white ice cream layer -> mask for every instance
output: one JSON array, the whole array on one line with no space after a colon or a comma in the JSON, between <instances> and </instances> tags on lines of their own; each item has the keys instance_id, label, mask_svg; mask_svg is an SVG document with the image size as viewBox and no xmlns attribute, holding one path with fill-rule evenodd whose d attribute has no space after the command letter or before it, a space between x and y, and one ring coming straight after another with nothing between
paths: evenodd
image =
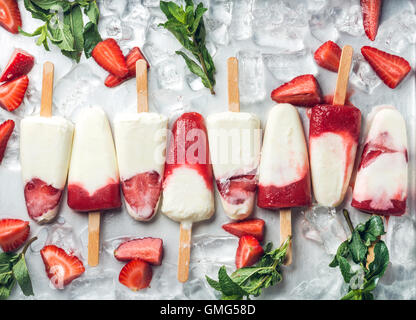
<instances>
[{"instance_id":1,"label":"white ice cream layer","mask_svg":"<svg viewBox=\"0 0 416 320\"><path fill-rule=\"evenodd\" d=\"M261 159L259 170L259 184L264 186L271 185L278 187L282 187L298 181L303 178L309 169L307 149L302 124L300 120L299 115L295 107L289 104L277 104L269 113L263 143Z\"/></svg>"},{"instance_id":2,"label":"white ice cream layer","mask_svg":"<svg viewBox=\"0 0 416 320\"><path fill-rule=\"evenodd\" d=\"M68 180L70 184L79 184L91 194L97 190L107 185L110 180L118 181L119 177L115 149L110 126L106 115L102 109L95 107L82 109L78 115L76 123L73 147Z\"/></svg>"},{"instance_id":3,"label":"white ice cream layer","mask_svg":"<svg viewBox=\"0 0 416 320\"><path fill-rule=\"evenodd\" d=\"M213 192L208 189L204 179L196 170L182 166L174 169L170 175L166 179L164 183L163 194L163 199L161 209L162 213L174 220L180 222L184 221L193 222L209 219L214 214L214 203Z\"/></svg>"},{"instance_id":4,"label":"white ice cream layer","mask_svg":"<svg viewBox=\"0 0 416 320\"><path fill-rule=\"evenodd\" d=\"M21 121L20 152L20 157L23 181L24 185L34 178L38 178L57 189L63 190L67 177L72 145L74 126L70 121L58 116L48 117L33 116L25 118Z\"/></svg>"},{"instance_id":5,"label":"white ice cream layer","mask_svg":"<svg viewBox=\"0 0 416 320\"><path fill-rule=\"evenodd\" d=\"M145 112L136 114L124 114L117 116L114 122L114 133L120 176L122 180L126 180L140 173L151 171L157 171L162 178L164 168L165 160L167 125L168 120L165 116L154 113L149 113Z\"/></svg>"}]
</instances>

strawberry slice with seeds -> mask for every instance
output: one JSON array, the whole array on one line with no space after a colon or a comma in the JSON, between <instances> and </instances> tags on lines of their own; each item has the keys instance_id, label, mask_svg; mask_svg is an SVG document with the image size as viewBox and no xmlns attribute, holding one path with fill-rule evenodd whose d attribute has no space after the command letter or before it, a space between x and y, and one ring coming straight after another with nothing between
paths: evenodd
<instances>
[{"instance_id":1,"label":"strawberry slice with seeds","mask_svg":"<svg viewBox=\"0 0 416 320\"><path fill-rule=\"evenodd\" d=\"M0 86L0 106L5 109L9 111L13 111L21 105L29 83L29 78L25 75L13 80L5 83Z\"/></svg>"},{"instance_id":2,"label":"strawberry slice with seeds","mask_svg":"<svg viewBox=\"0 0 416 320\"><path fill-rule=\"evenodd\" d=\"M261 219L253 219L251 220L245 220L247 221L229 223L222 226L223 229L229 233L241 238L242 236L249 235L255 237L258 241L262 241L264 236L264 228L265 222Z\"/></svg>"},{"instance_id":3,"label":"strawberry slice with seeds","mask_svg":"<svg viewBox=\"0 0 416 320\"><path fill-rule=\"evenodd\" d=\"M340 47L335 43L331 41L328 41L323 44L315 51L314 58L317 64L322 67L331 71L338 72L338 69L342 51Z\"/></svg>"},{"instance_id":4,"label":"strawberry slice with seeds","mask_svg":"<svg viewBox=\"0 0 416 320\"><path fill-rule=\"evenodd\" d=\"M237 269L244 267L250 266L256 263L260 258L264 252L264 251L259 242L256 238L250 235L245 235L240 238L235 261Z\"/></svg>"},{"instance_id":5,"label":"strawberry slice with seeds","mask_svg":"<svg viewBox=\"0 0 416 320\"><path fill-rule=\"evenodd\" d=\"M128 261L136 259L140 259L153 265L161 265L163 253L163 240L159 238L155 238L147 237L148 238L136 239L124 242L118 246L114 253L115 258L120 261Z\"/></svg>"},{"instance_id":6,"label":"strawberry slice with seeds","mask_svg":"<svg viewBox=\"0 0 416 320\"><path fill-rule=\"evenodd\" d=\"M377 34L379 23L379 19L381 11L382 4L382 0L361 0L360 2L362 10L363 16L363 24L365 32L367 36L371 41L375 40Z\"/></svg>"},{"instance_id":7,"label":"strawberry slice with seeds","mask_svg":"<svg viewBox=\"0 0 416 320\"><path fill-rule=\"evenodd\" d=\"M149 70L150 66L147 60L144 56L141 51L139 47L135 47L130 50L130 51L126 57L126 61L127 67L129 71L127 75L126 76L121 78L111 74L108 75L105 81L105 85L108 87L115 87L124 82L135 77L136 75L136 62L141 59L146 60L147 65Z\"/></svg>"},{"instance_id":8,"label":"strawberry slice with seeds","mask_svg":"<svg viewBox=\"0 0 416 320\"><path fill-rule=\"evenodd\" d=\"M40 251L45 267L46 273L51 282L57 289L61 289L83 274L85 270L84 266L81 260L77 257L73 255L68 254L62 249L54 245L47 245Z\"/></svg>"},{"instance_id":9,"label":"strawberry slice with seeds","mask_svg":"<svg viewBox=\"0 0 416 320\"><path fill-rule=\"evenodd\" d=\"M134 291L135 291L149 287L152 277L152 271L151 267L147 262L137 259L131 261L124 266L121 271L119 275L119 282Z\"/></svg>"},{"instance_id":10,"label":"strawberry slice with seeds","mask_svg":"<svg viewBox=\"0 0 416 320\"><path fill-rule=\"evenodd\" d=\"M13 80L30 72L30 71L34 65L34 57L25 51L21 49L15 49L8 63L0 77L0 82L9 81Z\"/></svg>"},{"instance_id":11,"label":"strawberry slice with seeds","mask_svg":"<svg viewBox=\"0 0 416 320\"><path fill-rule=\"evenodd\" d=\"M22 22L18 4L16 0L0 0L0 25L8 31L17 35L18 31L18 26L22 27Z\"/></svg>"},{"instance_id":12,"label":"strawberry slice with seeds","mask_svg":"<svg viewBox=\"0 0 416 320\"><path fill-rule=\"evenodd\" d=\"M384 83L391 88L396 88L399 83L403 80L410 71L411 67L409 63L403 58L399 56L390 54L373 47L367 46L361 47L361 53Z\"/></svg>"},{"instance_id":13,"label":"strawberry slice with seeds","mask_svg":"<svg viewBox=\"0 0 416 320\"><path fill-rule=\"evenodd\" d=\"M271 98L278 103L288 103L300 106L308 107L312 107L317 104L321 103L321 91L318 83L314 76L310 74L302 75L297 77L273 90L271 94Z\"/></svg>"},{"instance_id":14,"label":"strawberry slice with seeds","mask_svg":"<svg viewBox=\"0 0 416 320\"><path fill-rule=\"evenodd\" d=\"M28 211L29 216L36 221L42 220L42 216L46 214L58 206L62 195L62 190L57 189L38 178L34 178L26 184L24 190L24 194L26 202L26 206Z\"/></svg>"},{"instance_id":15,"label":"strawberry slice with seeds","mask_svg":"<svg viewBox=\"0 0 416 320\"><path fill-rule=\"evenodd\" d=\"M92 51L92 55L96 62L103 68L112 74L121 78L126 76L129 71L127 67L125 58L119 46L115 40L111 38L109 38L98 43Z\"/></svg>"},{"instance_id":16,"label":"strawberry slice with seeds","mask_svg":"<svg viewBox=\"0 0 416 320\"><path fill-rule=\"evenodd\" d=\"M15 250L19 248L27 239L30 233L30 229L29 222L18 219L2 219L0 222L0 245L4 252L10 252Z\"/></svg>"},{"instance_id":17,"label":"strawberry slice with seeds","mask_svg":"<svg viewBox=\"0 0 416 320\"><path fill-rule=\"evenodd\" d=\"M1 124L0 127L0 163L2 162L8 142L13 131L15 126L15 122L12 120L7 120Z\"/></svg>"}]
</instances>

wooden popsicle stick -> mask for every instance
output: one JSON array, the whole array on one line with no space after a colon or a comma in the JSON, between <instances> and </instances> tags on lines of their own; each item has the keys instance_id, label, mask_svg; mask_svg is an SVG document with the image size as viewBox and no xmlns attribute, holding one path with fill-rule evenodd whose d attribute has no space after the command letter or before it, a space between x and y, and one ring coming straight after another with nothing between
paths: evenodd
<instances>
[{"instance_id":1,"label":"wooden popsicle stick","mask_svg":"<svg viewBox=\"0 0 416 320\"><path fill-rule=\"evenodd\" d=\"M291 213L291 209L283 209L281 210L280 211L280 243L281 245L285 242L288 237L292 235ZM287 249L286 258L284 264L285 265L290 265L292 262L292 242L290 242L289 246Z\"/></svg>"},{"instance_id":2,"label":"wooden popsicle stick","mask_svg":"<svg viewBox=\"0 0 416 320\"><path fill-rule=\"evenodd\" d=\"M139 59L136 63L136 76L137 98L137 110L139 113L144 112L148 112L148 90L147 67L147 62L143 59Z\"/></svg>"},{"instance_id":3,"label":"wooden popsicle stick","mask_svg":"<svg viewBox=\"0 0 416 320\"><path fill-rule=\"evenodd\" d=\"M100 212L91 212L89 213L88 236L88 262L89 266L93 267L99 265L99 257L100 235Z\"/></svg>"},{"instance_id":4,"label":"wooden popsicle stick","mask_svg":"<svg viewBox=\"0 0 416 320\"><path fill-rule=\"evenodd\" d=\"M227 60L228 72L228 93L229 111L234 112L239 112L240 110L239 92L238 81L239 77L238 72L238 61L236 57L231 57Z\"/></svg>"},{"instance_id":5,"label":"wooden popsicle stick","mask_svg":"<svg viewBox=\"0 0 416 320\"><path fill-rule=\"evenodd\" d=\"M43 117L52 117L52 99L53 91L54 71L54 67L53 63L49 62L45 62L43 66L43 78L42 83L41 104L40 115Z\"/></svg>"},{"instance_id":6,"label":"wooden popsicle stick","mask_svg":"<svg viewBox=\"0 0 416 320\"><path fill-rule=\"evenodd\" d=\"M178 274L177 276L179 281L183 283L188 280L189 272L190 258L191 244L192 224L188 224L180 223L180 239L178 259Z\"/></svg>"},{"instance_id":7,"label":"wooden popsicle stick","mask_svg":"<svg viewBox=\"0 0 416 320\"><path fill-rule=\"evenodd\" d=\"M343 46L340 62L338 71L338 75L336 85L336 89L334 94L333 103L335 105L344 105L348 87L349 75L350 71L353 52L353 48L349 45Z\"/></svg>"}]
</instances>

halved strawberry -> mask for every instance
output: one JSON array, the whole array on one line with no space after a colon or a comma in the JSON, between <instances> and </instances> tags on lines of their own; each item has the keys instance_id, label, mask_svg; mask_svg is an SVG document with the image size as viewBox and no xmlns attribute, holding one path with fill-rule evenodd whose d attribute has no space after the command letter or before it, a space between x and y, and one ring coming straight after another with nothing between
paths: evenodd
<instances>
[{"instance_id":1,"label":"halved strawberry","mask_svg":"<svg viewBox=\"0 0 416 320\"><path fill-rule=\"evenodd\" d=\"M0 127L0 163L2 162L9 139L13 131L15 126L15 122L12 120L7 120L1 124Z\"/></svg>"},{"instance_id":2,"label":"halved strawberry","mask_svg":"<svg viewBox=\"0 0 416 320\"><path fill-rule=\"evenodd\" d=\"M244 267L250 266L256 263L260 258L264 252L264 251L259 242L256 238L250 235L245 235L240 238L235 260L237 269Z\"/></svg>"},{"instance_id":3,"label":"halved strawberry","mask_svg":"<svg viewBox=\"0 0 416 320\"><path fill-rule=\"evenodd\" d=\"M28 86L29 81L28 77L25 75L13 80L5 83L0 86L0 106L5 109L9 111L13 111L19 107L22 102Z\"/></svg>"},{"instance_id":4,"label":"halved strawberry","mask_svg":"<svg viewBox=\"0 0 416 320\"><path fill-rule=\"evenodd\" d=\"M379 23L379 19L381 11L382 4L382 0L361 0L360 2L362 10L363 16L363 24L365 32L367 36L371 41L375 40L377 34Z\"/></svg>"},{"instance_id":5,"label":"halved strawberry","mask_svg":"<svg viewBox=\"0 0 416 320\"><path fill-rule=\"evenodd\" d=\"M141 59L146 60L146 62L149 69L151 67L150 66L148 62L138 47L133 47L127 55L126 57L126 61L127 67L129 71L127 75L125 77L121 78L111 74L108 75L105 81L105 85L108 87L114 87L126 81L135 77L136 75L136 62Z\"/></svg>"},{"instance_id":6,"label":"halved strawberry","mask_svg":"<svg viewBox=\"0 0 416 320\"><path fill-rule=\"evenodd\" d=\"M131 261L124 266L121 271L119 275L119 282L134 291L135 291L149 287L152 277L152 270L150 265L146 262L139 259Z\"/></svg>"},{"instance_id":7,"label":"halved strawberry","mask_svg":"<svg viewBox=\"0 0 416 320\"><path fill-rule=\"evenodd\" d=\"M328 41L323 44L315 51L314 58L317 64L322 67L331 71L338 72L338 69L342 51L340 47L335 43L331 41Z\"/></svg>"},{"instance_id":8,"label":"halved strawberry","mask_svg":"<svg viewBox=\"0 0 416 320\"><path fill-rule=\"evenodd\" d=\"M57 289L61 289L80 276L85 272L84 266L81 260L75 256L67 254L64 250L54 245L47 245L40 251L47 275L51 282Z\"/></svg>"},{"instance_id":9,"label":"halved strawberry","mask_svg":"<svg viewBox=\"0 0 416 320\"><path fill-rule=\"evenodd\" d=\"M125 58L119 46L115 40L111 38L109 38L98 43L92 51L92 55L96 62L103 68L112 74L119 77L124 77L128 74L128 70Z\"/></svg>"},{"instance_id":10,"label":"halved strawberry","mask_svg":"<svg viewBox=\"0 0 416 320\"><path fill-rule=\"evenodd\" d=\"M4 252L10 252L15 250L19 248L27 239L30 233L30 229L29 222L18 219L2 219L0 222L0 245Z\"/></svg>"},{"instance_id":11,"label":"halved strawberry","mask_svg":"<svg viewBox=\"0 0 416 320\"><path fill-rule=\"evenodd\" d=\"M262 241L264 236L264 228L265 222L261 219L254 219L238 222L229 223L222 226L224 230L238 237L241 237L245 235L250 235L254 237L259 241Z\"/></svg>"},{"instance_id":12,"label":"halved strawberry","mask_svg":"<svg viewBox=\"0 0 416 320\"><path fill-rule=\"evenodd\" d=\"M296 77L290 81L280 86L272 91L271 95L271 99L279 103L288 103L296 105L308 107L312 107L317 104L321 103L321 91L318 83L314 76L309 74Z\"/></svg>"},{"instance_id":13,"label":"halved strawberry","mask_svg":"<svg viewBox=\"0 0 416 320\"><path fill-rule=\"evenodd\" d=\"M410 72L411 68L410 64L403 58L399 56L390 54L373 47L367 46L361 47L361 52L366 60L368 61L371 66L384 83L391 88L395 88L406 76Z\"/></svg>"},{"instance_id":14,"label":"halved strawberry","mask_svg":"<svg viewBox=\"0 0 416 320\"><path fill-rule=\"evenodd\" d=\"M18 5L16 0L0 0L0 25L8 31L17 35L18 31L18 27L22 25L21 17Z\"/></svg>"},{"instance_id":15,"label":"halved strawberry","mask_svg":"<svg viewBox=\"0 0 416 320\"><path fill-rule=\"evenodd\" d=\"M114 253L115 258L120 261L128 261L136 259L140 259L153 265L161 265L163 253L163 240L159 238L154 238L148 237L146 238L136 239L124 242L118 246Z\"/></svg>"},{"instance_id":16,"label":"halved strawberry","mask_svg":"<svg viewBox=\"0 0 416 320\"><path fill-rule=\"evenodd\" d=\"M13 80L30 72L34 64L34 57L25 51L21 49L15 49L8 63L0 77L0 82L9 81Z\"/></svg>"},{"instance_id":17,"label":"halved strawberry","mask_svg":"<svg viewBox=\"0 0 416 320\"><path fill-rule=\"evenodd\" d=\"M34 178L25 184L24 190L24 194L26 202L26 206L28 211L29 216L36 221L41 220L42 216L57 207L60 201L62 194L62 190L57 189L38 178Z\"/></svg>"}]
</instances>

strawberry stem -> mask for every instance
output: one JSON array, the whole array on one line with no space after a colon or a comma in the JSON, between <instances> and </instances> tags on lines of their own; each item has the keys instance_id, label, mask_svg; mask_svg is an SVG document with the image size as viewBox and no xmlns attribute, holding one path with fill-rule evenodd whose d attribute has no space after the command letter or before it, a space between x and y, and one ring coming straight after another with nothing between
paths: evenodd
<instances>
[{"instance_id":1,"label":"strawberry stem","mask_svg":"<svg viewBox=\"0 0 416 320\"><path fill-rule=\"evenodd\" d=\"M36 235L35 237L34 237L27 242L22 251L22 253L24 256L26 252L29 247L32 243L38 239Z\"/></svg>"}]
</instances>

